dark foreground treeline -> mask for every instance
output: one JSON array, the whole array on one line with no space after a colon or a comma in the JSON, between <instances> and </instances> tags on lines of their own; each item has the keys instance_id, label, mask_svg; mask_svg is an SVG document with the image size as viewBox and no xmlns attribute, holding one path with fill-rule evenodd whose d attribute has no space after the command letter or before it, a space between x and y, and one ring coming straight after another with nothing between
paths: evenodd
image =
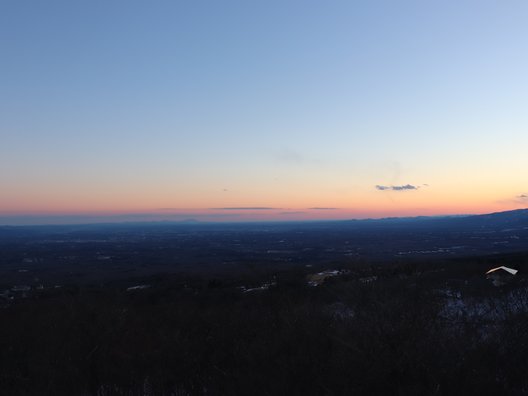
<instances>
[{"instance_id":1,"label":"dark foreground treeline","mask_svg":"<svg viewBox=\"0 0 528 396\"><path fill-rule=\"evenodd\" d=\"M0 394L7 395L336 395L378 394L383 395L528 394L528 293L524 281L498 290L484 283L451 278L442 269L422 271L419 266L403 266L377 273L378 278L367 283L361 282L354 273L334 278L320 287L307 287L303 273L276 274L276 285L267 290L244 293L229 279L185 279L176 277L153 283L152 288L128 292L119 285L101 287L67 287L43 293L0 307Z\"/></svg>"}]
</instances>

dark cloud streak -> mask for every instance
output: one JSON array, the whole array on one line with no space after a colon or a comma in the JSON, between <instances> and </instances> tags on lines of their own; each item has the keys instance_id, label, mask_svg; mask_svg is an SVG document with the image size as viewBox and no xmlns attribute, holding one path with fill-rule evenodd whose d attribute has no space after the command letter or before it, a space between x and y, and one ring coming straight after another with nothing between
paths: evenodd
<instances>
[{"instance_id":1,"label":"dark cloud streak","mask_svg":"<svg viewBox=\"0 0 528 396\"><path fill-rule=\"evenodd\" d=\"M223 207L221 208L211 208L211 210L234 210L232 211L241 210L279 210L282 208L266 207Z\"/></svg>"},{"instance_id":2,"label":"dark cloud streak","mask_svg":"<svg viewBox=\"0 0 528 396\"><path fill-rule=\"evenodd\" d=\"M376 185L375 188L380 191L399 191L416 190L420 188L419 186L415 186L410 184L405 184L407 185L392 186Z\"/></svg>"}]
</instances>

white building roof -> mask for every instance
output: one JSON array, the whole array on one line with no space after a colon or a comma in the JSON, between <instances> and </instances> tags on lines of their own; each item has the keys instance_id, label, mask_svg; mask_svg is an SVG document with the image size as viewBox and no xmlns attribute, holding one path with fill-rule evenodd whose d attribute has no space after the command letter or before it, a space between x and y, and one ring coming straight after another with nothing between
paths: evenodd
<instances>
[{"instance_id":1,"label":"white building roof","mask_svg":"<svg viewBox=\"0 0 528 396\"><path fill-rule=\"evenodd\" d=\"M512 275L515 275L518 271L518 270L503 266L499 266L501 267L498 267L491 269L487 272L486 271L486 275L497 271L499 270L503 270L506 271Z\"/></svg>"}]
</instances>

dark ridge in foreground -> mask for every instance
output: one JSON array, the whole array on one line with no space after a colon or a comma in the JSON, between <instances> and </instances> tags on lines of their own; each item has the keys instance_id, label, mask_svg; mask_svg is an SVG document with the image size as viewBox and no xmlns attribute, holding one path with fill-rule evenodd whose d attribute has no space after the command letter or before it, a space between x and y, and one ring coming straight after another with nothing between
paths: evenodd
<instances>
[{"instance_id":1,"label":"dark ridge in foreground","mask_svg":"<svg viewBox=\"0 0 528 396\"><path fill-rule=\"evenodd\" d=\"M528 388L526 357L528 350L528 253L505 256L467 258L446 262L428 261L356 265L316 287L310 287L306 281L313 268L292 268L287 270L247 272L242 268L221 276L178 274L122 280L99 285L74 285L38 290L0 308L0 388L5 395L348 395L500 394L523 395ZM520 276L503 288L495 288L482 276L489 267L506 262L520 270Z\"/></svg>"}]
</instances>

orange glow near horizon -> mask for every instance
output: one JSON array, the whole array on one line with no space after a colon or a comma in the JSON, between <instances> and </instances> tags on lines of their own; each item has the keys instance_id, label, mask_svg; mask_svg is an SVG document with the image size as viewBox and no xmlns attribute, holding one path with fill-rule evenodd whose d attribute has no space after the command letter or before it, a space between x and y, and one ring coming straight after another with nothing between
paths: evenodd
<instances>
[{"instance_id":1,"label":"orange glow near horizon","mask_svg":"<svg viewBox=\"0 0 528 396\"><path fill-rule=\"evenodd\" d=\"M193 220L209 222L277 221L339 220L394 217L433 216L465 214L482 214L520 208L517 206L496 205L478 206L469 205L464 207L452 205L448 205L426 208L374 208L364 209L342 208L324 208L308 207L296 208L262 207L258 209L246 209L242 206L219 208L212 208L150 209L127 211L129 210L58 211L54 210L40 211L3 211L0 216L8 219L20 217L51 219L56 218L52 223L112 222L133 221L176 221Z\"/></svg>"},{"instance_id":2,"label":"orange glow near horizon","mask_svg":"<svg viewBox=\"0 0 528 396\"><path fill-rule=\"evenodd\" d=\"M507 184L495 189L485 185L464 189L458 185L447 187L441 185L437 188L424 185L409 191L381 191L371 185L348 190L340 190L330 187L315 189L302 185L285 188L254 186L248 185L244 191L194 187L184 194L172 189L155 186L143 189L119 186L104 191L85 187L77 190L47 189L32 194L28 191L24 194L9 191L0 198L0 219L4 223L14 217L57 218L58 223L61 219L79 217L79 221L123 221L178 220L195 219L199 221L278 221L329 220L419 216L430 216L491 213L525 207L527 203L514 198L520 194Z\"/></svg>"}]
</instances>

